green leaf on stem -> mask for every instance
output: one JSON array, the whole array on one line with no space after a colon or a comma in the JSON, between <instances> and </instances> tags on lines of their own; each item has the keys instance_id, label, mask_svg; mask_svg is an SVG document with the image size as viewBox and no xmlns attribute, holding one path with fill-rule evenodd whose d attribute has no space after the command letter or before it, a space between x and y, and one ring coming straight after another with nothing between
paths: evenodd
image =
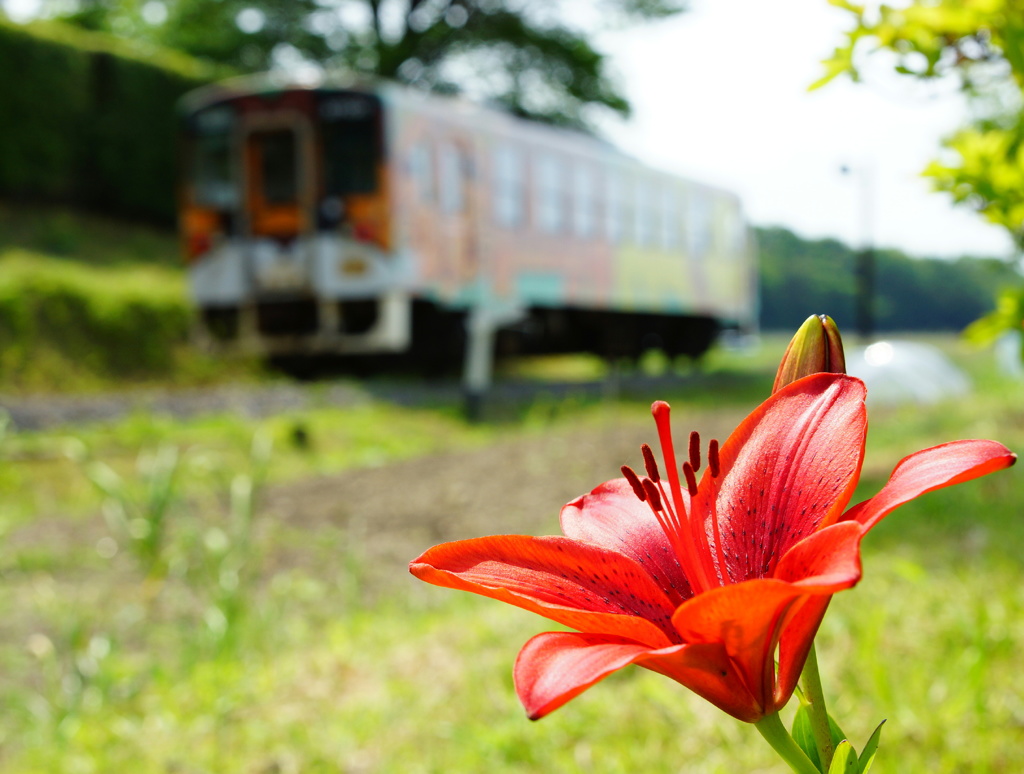
<instances>
[{"instance_id":1,"label":"green leaf on stem","mask_svg":"<svg viewBox=\"0 0 1024 774\"><path fill-rule=\"evenodd\" d=\"M858 756L850 743L844 740L837 745L831 766L828 771L828 774L858 774L859 770Z\"/></svg>"},{"instance_id":2,"label":"green leaf on stem","mask_svg":"<svg viewBox=\"0 0 1024 774\"><path fill-rule=\"evenodd\" d=\"M804 752L816 767L821 771L821 764L812 729L809 711L809 705L801 703L796 712L793 723L791 735L796 743Z\"/></svg>"},{"instance_id":3,"label":"green leaf on stem","mask_svg":"<svg viewBox=\"0 0 1024 774\"><path fill-rule=\"evenodd\" d=\"M805 753L819 770L825 771L818 752L812 728L812 723L810 715L810 705L801 703L796 712L793 723L791 735L797 744ZM848 738L833 717L829 714L828 719L833 748L837 749ZM854 758L856 761L856 755L854 751Z\"/></svg>"},{"instance_id":4,"label":"green leaf on stem","mask_svg":"<svg viewBox=\"0 0 1024 774\"><path fill-rule=\"evenodd\" d=\"M829 715L828 718L831 736L834 748L838 748L839 744L848 740L848 737L831 715Z\"/></svg>"},{"instance_id":5,"label":"green leaf on stem","mask_svg":"<svg viewBox=\"0 0 1024 774\"><path fill-rule=\"evenodd\" d=\"M882 727L886 721L884 719L876 728L866 744L860 757L860 763L859 774L866 774L870 768L874 760L877 750L879 744Z\"/></svg>"}]
</instances>

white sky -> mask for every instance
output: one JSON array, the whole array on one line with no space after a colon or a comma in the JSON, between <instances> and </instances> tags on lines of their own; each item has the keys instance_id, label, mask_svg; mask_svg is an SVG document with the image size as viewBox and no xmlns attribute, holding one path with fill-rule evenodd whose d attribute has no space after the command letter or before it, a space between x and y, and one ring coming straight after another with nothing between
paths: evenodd
<instances>
[{"instance_id":1,"label":"white sky","mask_svg":"<svg viewBox=\"0 0 1024 774\"><path fill-rule=\"evenodd\" d=\"M610 54L635 111L627 123L608 123L604 131L621 148L653 165L735 191L743 199L749 218L758 225L783 225L807 237L836 237L854 245L863 244L868 234L876 245L898 247L914 255L1007 254L1011 248L1009 237L971 212L951 205L946 195L931 192L919 172L938 150L938 141L965 121L965 108L952 87L925 88L903 82L882 68L869 84L853 84L844 78L810 94L806 87L821 75L820 61L832 51L850 21L824 0L691 0L691 11L670 20L602 34L596 45ZM39 0L6 0L7 11L17 19L31 15ZM847 176L839 171L844 165L853 171Z\"/></svg>"},{"instance_id":2,"label":"white sky","mask_svg":"<svg viewBox=\"0 0 1024 774\"><path fill-rule=\"evenodd\" d=\"M820 63L840 41L842 31L851 26L848 16L821 0L692 0L692 10L671 20L602 35L598 45L612 56L635 112L630 122L605 127L613 142L646 162L735 191L743 199L749 218L758 225L783 225L807 237L834 236L855 245L864 243L868 208L874 244L899 248L916 255L1007 254L1011 248L1008 236L969 210L952 207L946 194L931 192L919 173L938 150L939 139L966 121L966 109L952 86L925 87L903 82L880 67L868 83L854 84L843 78L809 94L806 87L821 75ZM845 164L854 171L848 176L839 171Z\"/></svg>"}]
</instances>

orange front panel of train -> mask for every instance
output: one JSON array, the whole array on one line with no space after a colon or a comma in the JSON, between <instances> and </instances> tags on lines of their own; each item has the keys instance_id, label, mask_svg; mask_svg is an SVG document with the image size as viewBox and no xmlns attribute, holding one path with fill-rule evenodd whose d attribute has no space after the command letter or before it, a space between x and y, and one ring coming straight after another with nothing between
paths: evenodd
<instances>
[{"instance_id":1,"label":"orange front panel of train","mask_svg":"<svg viewBox=\"0 0 1024 774\"><path fill-rule=\"evenodd\" d=\"M245 146L247 178L247 197L251 235L256 236L267 236L280 239L294 237L308 228L307 220L300 206L298 138L290 127L255 131L248 135Z\"/></svg>"}]
</instances>

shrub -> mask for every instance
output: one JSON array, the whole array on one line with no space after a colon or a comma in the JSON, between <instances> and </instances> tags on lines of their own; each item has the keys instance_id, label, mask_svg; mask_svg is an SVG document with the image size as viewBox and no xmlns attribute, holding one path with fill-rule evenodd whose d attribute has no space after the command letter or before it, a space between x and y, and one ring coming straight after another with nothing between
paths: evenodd
<instances>
[{"instance_id":1,"label":"shrub","mask_svg":"<svg viewBox=\"0 0 1024 774\"><path fill-rule=\"evenodd\" d=\"M14 249L0 258L0 369L7 384L32 388L42 381L47 386L67 387L66 382L76 379L147 378L172 375L181 346L187 341L191 315L181 273L161 266L117 269L89 267Z\"/></svg>"}]
</instances>

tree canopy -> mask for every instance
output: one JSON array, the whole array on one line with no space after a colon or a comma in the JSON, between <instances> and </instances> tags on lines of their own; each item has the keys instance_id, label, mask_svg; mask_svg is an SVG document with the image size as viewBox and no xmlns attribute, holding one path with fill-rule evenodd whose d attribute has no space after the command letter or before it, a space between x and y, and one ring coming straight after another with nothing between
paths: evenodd
<instances>
[{"instance_id":1,"label":"tree canopy","mask_svg":"<svg viewBox=\"0 0 1024 774\"><path fill-rule=\"evenodd\" d=\"M466 91L479 98L500 103L517 114L554 123L583 127L589 126L594 108L628 116L629 104L610 71L606 57L591 44L595 24L569 18L571 10L582 6L560 0L542 3L525 0L44 0L45 12L76 24L166 46L250 72L304 62L392 79L427 89L447 92ZM683 0L598 0L582 9L616 26L665 18L683 11Z\"/></svg>"},{"instance_id":2,"label":"tree canopy","mask_svg":"<svg viewBox=\"0 0 1024 774\"><path fill-rule=\"evenodd\" d=\"M844 0L828 0L849 13L855 23L825 65L825 73L818 86L844 74L857 81L861 78L861 54L888 56L894 71L904 77L927 81L943 79L954 82L969 99L976 118L944 141L941 155L924 170L937 190L949 193L955 202L973 208L989 221L1007 230L1020 252L1024 252L1024 0L917 0L898 6L871 7ZM972 328L978 340L990 339L1005 329L1019 329L1024 321L1024 287L1005 291L997 304L997 311Z\"/></svg>"},{"instance_id":3,"label":"tree canopy","mask_svg":"<svg viewBox=\"0 0 1024 774\"><path fill-rule=\"evenodd\" d=\"M1024 249L1024 128L1024 3L1019 0L918 0L901 7L882 5L876 10L844 0L828 1L850 13L855 24L825 64L826 72L817 87L844 73L856 81L861 79L860 53L887 54L896 74L921 80L953 79L971 101L977 118L945 141L943 154L924 171L938 190L949 192L955 201L973 207L990 221L1008 230L1019 249Z\"/></svg>"},{"instance_id":4,"label":"tree canopy","mask_svg":"<svg viewBox=\"0 0 1024 774\"><path fill-rule=\"evenodd\" d=\"M960 330L989 309L993 297L1000 289L1013 286L1017 274L1005 261L992 258L963 257L955 260L913 258L897 250L880 250L876 252L877 293L876 300L877 324L879 331L915 331ZM757 235L760 258L761 326L770 330L793 330L801 324L809 307L827 313L844 329L854 330L856 321L854 275L857 251L834 239L806 240L783 228L758 228Z\"/></svg>"}]
</instances>

